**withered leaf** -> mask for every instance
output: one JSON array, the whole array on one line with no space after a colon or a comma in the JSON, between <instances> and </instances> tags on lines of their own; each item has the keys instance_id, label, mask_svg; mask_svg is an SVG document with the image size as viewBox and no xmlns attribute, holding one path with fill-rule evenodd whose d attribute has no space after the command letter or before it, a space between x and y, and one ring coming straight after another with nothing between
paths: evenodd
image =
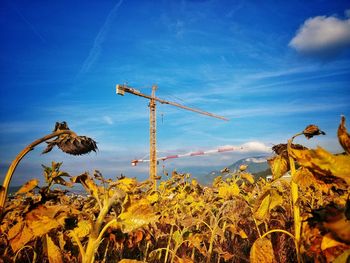
<instances>
[{"instance_id":1,"label":"withered leaf","mask_svg":"<svg viewBox=\"0 0 350 263\"><path fill-rule=\"evenodd\" d=\"M39 180L37 179L33 179L31 180L30 180L23 185L16 193L17 194L23 194L28 192L32 190L36 187L38 186L39 182Z\"/></svg>"},{"instance_id":2,"label":"withered leaf","mask_svg":"<svg viewBox=\"0 0 350 263\"><path fill-rule=\"evenodd\" d=\"M339 142L347 154L350 154L350 135L347 131L346 127L345 126L345 121L346 121L344 116L341 117L341 122L338 128L337 135L338 133L338 138Z\"/></svg>"},{"instance_id":3,"label":"withered leaf","mask_svg":"<svg viewBox=\"0 0 350 263\"><path fill-rule=\"evenodd\" d=\"M314 170L319 174L327 176L331 175L342 179L348 184L350 184L350 155L333 155L319 146L315 151L314 149L308 150L303 150L291 149L291 154L293 158L295 158L300 165Z\"/></svg>"}]
</instances>

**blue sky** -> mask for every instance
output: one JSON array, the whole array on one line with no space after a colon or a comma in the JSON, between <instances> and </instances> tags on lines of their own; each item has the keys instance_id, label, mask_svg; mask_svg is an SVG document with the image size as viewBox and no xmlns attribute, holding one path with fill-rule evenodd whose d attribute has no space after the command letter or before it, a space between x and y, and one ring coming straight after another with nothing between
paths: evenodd
<instances>
[{"instance_id":1,"label":"blue sky","mask_svg":"<svg viewBox=\"0 0 350 263\"><path fill-rule=\"evenodd\" d=\"M350 119L350 4L346 1L199 1L126 1L2 1L0 7L1 44L0 55L0 92L0 163L1 181L10 162L22 148L34 140L51 132L56 121L67 121L71 129L80 134L90 136L98 142L99 153L80 157L68 156L56 149L49 154L41 155L44 145L39 146L22 161L13 179L13 184L20 184L33 177L41 178L41 164L49 164L52 160L64 162L62 168L74 175L98 169L109 178L123 173L143 179L149 175L146 163L132 168L129 161L146 156L149 148L148 100L127 94L123 97L115 95L115 85L125 83L149 95L152 84L158 84L157 97L223 115L231 120L226 122L165 105L158 105L158 155L179 154L197 150L206 150L226 145L250 145L244 151L170 161L165 164L168 169L194 167L203 170L225 166L243 157L270 153L268 147L283 142L310 123L318 124L328 135L310 140L299 139L298 142L314 147L320 145L335 152L341 150L337 143L336 130L342 113Z\"/></svg>"}]
</instances>

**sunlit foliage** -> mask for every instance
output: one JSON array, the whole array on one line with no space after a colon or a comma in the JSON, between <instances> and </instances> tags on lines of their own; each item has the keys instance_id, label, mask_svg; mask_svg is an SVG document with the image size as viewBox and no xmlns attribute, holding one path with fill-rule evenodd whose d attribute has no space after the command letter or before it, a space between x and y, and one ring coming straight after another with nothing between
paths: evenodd
<instances>
[{"instance_id":1,"label":"sunlit foliage","mask_svg":"<svg viewBox=\"0 0 350 263\"><path fill-rule=\"evenodd\" d=\"M151 181L139 182L134 178L122 177L115 180L105 179L98 170L92 175L85 173L74 177L60 170L61 163L52 162L51 166L43 166L45 185L40 187L37 179L30 180L7 203L1 220L0 253L4 262L89 262L187 262L298 262L346 262L350 256L350 209L349 192L350 174L349 135L345 127L345 118L342 118L337 135L345 152L339 155L333 154L322 148L308 149L300 145L292 145L288 152L286 143L274 147L276 155L269 160L274 180L268 181L249 174L243 166L237 173L225 170L222 176L214 178L211 186L202 186L188 174L173 173L167 178L163 178L155 191ZM302 221L300 241L295 237L294 212L295 205L300 210ZM324 133L315 126L309 126L302 133L308 138ZM56 186L63 186L67 189L79 185L86 191L83 195L72 194L67 190L60 190ZM297 183L299 195L296 205L291 200L291 183ZM297 170L288 181L283 177L291 168L291 160L296 163Z\"/></svg>"}]
</instances>

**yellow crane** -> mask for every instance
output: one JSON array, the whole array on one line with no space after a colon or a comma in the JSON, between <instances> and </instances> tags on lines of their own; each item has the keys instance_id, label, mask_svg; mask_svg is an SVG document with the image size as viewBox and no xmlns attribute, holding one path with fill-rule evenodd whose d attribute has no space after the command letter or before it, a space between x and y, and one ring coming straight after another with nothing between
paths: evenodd
<instances>
[{"instance_id":1,"label":"yellow crane","mask_svg":"<svg viewBox=\"0 0 350 263\"><path fill-rule=\"evenodd\" d=\"M150 163L149 176L150 180L154 183L154 187L156 187L157 169L157 165L156 142L156 101L162 104L166 104L174 106L201 114L216 118L223 120L228 121L228 119L224 117L208 112L198 109L188 107L175 102L167 101L156 97L155 94L157 88L156 84L152 86L152 91L151 95L147 95L142 93L138 90L133 88L126 85L122 85L118 84L116 87L116 94L124 96L125 92L145 98L150 100L149 104L150 112Z\"/></svg>"}]
</instances>

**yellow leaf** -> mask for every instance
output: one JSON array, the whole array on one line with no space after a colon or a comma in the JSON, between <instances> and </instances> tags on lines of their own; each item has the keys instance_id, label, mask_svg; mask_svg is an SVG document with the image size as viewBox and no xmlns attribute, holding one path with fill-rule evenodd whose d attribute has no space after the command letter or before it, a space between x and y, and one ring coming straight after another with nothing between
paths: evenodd
<instances>
[{"instance_id":1,"label":"yellow leaf","mask_svg":"<svg viewBox=\"0 0 350 263\"><path fill-rule=\"evenodd\" d=\"M332 263L341 263L348 262L350 257L350 249L347 250L343 252L345 253L343 253L335 259Z\"/></svg>"},{"instance_id":2,"label":"yellow leaf","mask_svg":"<svg viewBox=\"0 0 350 263\"><path fill-rule=\"evenodd\" d=\"M345 118L346 117L342 116L340 125L339 125L337 134L338 134L339 143L340 143L345 151L346 152L349 154L350 154L350 136L348 132L347 134L347 130L345 126Z\"/></svg>"},{"instance_id":3,"label":"yellow leaf","mask_svg":"<svg viewBox=\"0 0 350 263\"><path fill-rule=\"evenodd\" d=\"M271 195L270 200L269 211L270 211L276 207L278 206L282 206L283 202L283 198L281 194L276 190L275 189L271 189L270 192L270 197Z\"/></svg>"},{"instance_id":4,"label":"yellow leaf","mask_svg":"<svg viewBox=\"0 0 350 263\"><path fill-rule=\"evenodd\" d=\"M320 147L315 150L299 150L291 148L291 153L292 157L296 159L301 166L309 168L314 171L321 175L328 176L332 175L340 178L344 180L348 184L350 184L350 155L334 155Z\"/></svg>"},{"instance_id":5,"label":"yellow leaf","mask_svg":"<svg viewBox=\"0 0 350 263\"><path fill-rule=\"evenodd\" d=\"M37 179L33 179L29 181L24 184L16 193L17 194L23 194L28 192L32 190L39 184L39 180Z\"/></svg>"},{"instance_id":6,"label":"yellow leaf","mask_svg":"<svg viewBox=\"0 0 350 263\"><path fill-rule=\"evenodd\" d=\"M251 249L250 254L250 263L260 263L262 262L267 263L271 263L275 261L273 248L270 240L266 238L258 238L254 243Z\"/></svg>"},{"instance_id":7,"label":"yellow leaf","mask_svg":"<svg viewBox=\"0 0 350 263\"><path fill-rule=\"evenodd\" d=\"M260 204L258 208L254 214L256 220L263 221L265 218L269 210L271 199L271 197L269 193L268 195L266 195Z\"/></svg>"},{"instance_id":8,"label":"yellow leaf","mask_svg":"<svg viewBox=\"0 0 350 263\"><path fill-rule=\"evenodd\" d=\"M240 232L237 234L239 234L241 238L245 239L249 237L247 235L242 229L238 231Z\"/></svg>"},{"instance_id":9,"label":"yellow leaf","mask_svg":"<svg viewBox=\"0 0 350 263\"><path fill-rule=\"evenodd\" d=\"M37 220L33 221L27 221L27 224L33 233L34 236L41 236L46 234L51 230L57 228L60 224L54 219L49 218L45 216L46 217L38 217Z\"/></svg>"},{"instance_id":10,"label":"yellow leaf","mask_svg":"<svg viewBox=\"0 0 350 263\"><path fill-rule=\"evenodd\" d=\"M300 167L293 176L292 180L300 187L305 190L307 188L312 186L313 187L318 191L322 191L326 193L327 193L332 186L332 185L329 186L325 183L319 180L317 180L310 170L304 167Z\"/></svg>"},{"instance_id":11,"label":"yellow leaf","mask_svg":"<svg viewBox=\"0 0 350 263\"><path fill-rule=\"evenodd\" d=\"M123 259L117 262L122 263L144 263L144 261L140 261L131 259Z\"/></svg>"},{"instance_id":12,"label":"yellow leaf","mask_svg":"<svg viewBox=\"0 0 350 263\"><path fill-rule=\"evenodd\" d=\"M116 186L120 189L126 192L129 192L134 190L137 184L137 183L136 179L132 178L125 177L125 178L119 180L111 184L111 185Z\"/></svg>"},{"instance_id":13,"label":"yellow leaf","mask_svg":"<svg viewBox=\"0 0 350 263\"><path fill-rule=\"evenodd\" d=\"M10 240L17 236L22 230L24 226L25 225L23 221L20 221L10 229L8 233L8 239Z\"/></svg>"},{"instance_id":14,"label":"yellow leaf","mask_svg":"<svg viewBox=\"0 0 350 263\"><path fill-rule=\"evenodd\" d=\"M46 235L47 249L47 256L48 254L49 263L63 263L62 254L59 248L55 244L49 235Z\"/></svg>"},{"instance_id":15,"label":"yellow leaf","mask_svg":"<svg viewBox=\"0 0 350 263\"><path fill-rule=\"evenodd\" d=\"M118 217L118 223L122 225L122 231L125 233L130 232L137 229L138 228L148 224L156 222L158 220L159 216L155 214L152 207L147 199L140 199L142 200L137 200L133 202L128 206L126 207L126 211L122 212Z\"/></svg>"},{"instance_id":16,"label":"yellow leaf","mask_svg":"<svg viewBox=\"0 0 350 263\"><path fill-rule=\"evenodd\" d=\"M172 240L174 240L176 244L180 244L183 240L183 238L179 230L178 230L174 232L172 236Z\"/></svg>"},{"instance_id":17,"label":"yellow leaf","mask_svg":"<svg viewBox=\"0 0 350 263\"><path fill-rule=\"evenodd\" d=\"M232 185L226 184L222 184L218 189L218 196L221 198L226 199L230 199L235 196L238 196L240 192L240 191L239 187L235 184L230 184Z\"/></svg>"},{"instance_id":18,"label":"yellow leaf","mask_svg":"<svg viewBox=\"0 0 350 263\"><path fill-rule=\"evenodd\" d=\"M79 221L77 227L72 230L76 236L80 239L81 238L83 238L90 234L91 229L91 225L89 221L85 220L81 220L83 221ZM70 232L69 236L73 236L72 232L71 234Z\"/></svg>"},{"instance_id":19,"label":"yellow leaf","mask_svg":"<svg viewBox=\"0 0 350 263\"><path fill-rule=\"evenodd\" d=\"M343 246L346 244L337 241L333 239L332 234L330 233L328 233L324 236L323 237L321 245L321 249L324 250L325 250L332 247L339 246Z\"/></svg>"},{"instance_id":20,"label":"yellow leaf","mask_svg":"<svg viewBox=\"0 0 350 263\"><path fill-rule=\"evenodd\" d=\"M30 228L28 228L24 223L24 225L22 229L14 238L10 240L10 244L13 251L16 252L26 244L35 238Z\"/></svg>"},{"instance_id":21,"label":"yellow leaf","mask_svg":"<svg viewBox=\"0 0 350 263\"><path fill-rule=\"evenodd\" d=\"M273 176L274 181L275 180L283 176L289 169L289 164L287 160L283 156L279 155L276 156L268 160Z\"/></svg>"},{"instance_id":22,"label":"yellow leaf","mask_svg":"<svg viewBox=\"0 0 350 263\"><path fill-rule=\"evenodd\" d=\"M152 204L157 202L159 199L159 194L156 192L152 193L151 195L147 195L147 197L146 197L148 201Z\"/></svg>"},{"instance_id":23,"label":"yellow leaf","mask_svg":"<svg viewBox=\"0 0 350 263\"><path fill-rule=\"evenodd\" d=\"M247 180L250 184L253 184L254 183L254 179L253 175L252 175L248 173L242 173L241 176L242 178Z\"/></svg>"}]
</instances>

